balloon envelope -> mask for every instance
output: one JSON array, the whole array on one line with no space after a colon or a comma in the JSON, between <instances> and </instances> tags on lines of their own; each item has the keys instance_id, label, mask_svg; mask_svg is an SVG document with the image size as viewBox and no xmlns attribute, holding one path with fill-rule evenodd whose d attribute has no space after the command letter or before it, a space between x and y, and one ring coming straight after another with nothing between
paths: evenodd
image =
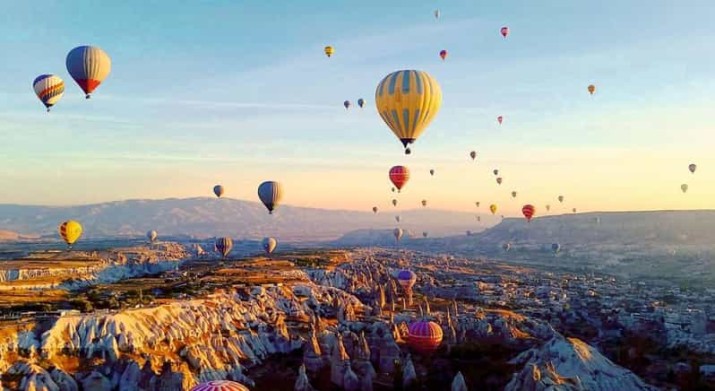
<instances>
[{"instance_id":1,"label":"balloon envelope","mask_svg":"<svg viewBox=\"0 0 715 391\"><path fill-rule=\"evenodd\" d=\"M72 246L80 237L82 235L83 231L82 227L80 223L74 220L69 220L60 224L58 228L59 233L62 239L66 242L68 246Z\"/></svg>"},{"instance_id":2,"label":"balloon envelope","mask_svg":"<svg viewBox=\"0 0 715 391\"><path fill-rule=\"evenodd\" d=\"M413 70L401 70L387 75L377 86L375 97L375 101L378 112L384 121L402 143L405 148L405 153L410 154L408 145L414 142L423 132L436 116L440 109L442 97L441 90L435 79L425 72Z\"/></svg>"},{"instance_id":3,"label":"balloon envelope","mask_svg":"<svg viewBox=\"0 0 715 391\"><path fill-rule=\"evenodd\" d=\"M399 283L405 290L409 290L415 284L417 277L415 273L409 270L400 270L397 275L397 279Z\"/></svg>"},{"instance_id":4,"label":"balloon envelope","mask_svg":"<svg viewBox=\"0 0 715 391\"><path fill-rule=\"evenodd\" d=\"M564 200L564 196L560 195L558 196L558 200L561 204Z\"/></svg>"},{"instance_id":5,"label":"balloon envelope","mask_svg":"<svg viewBox=\"0 0 715 391\"><path fill-rule=\"evenodd\" d=\"M376 206L372 208L372 211L376 214L378 211L378 206L377 208Z\"/></svg>"},{"instance_id":6,"label":"balloon envelope","mask_svg":"<svg viewBox=\"0 0 715 391\"><path fill-rule=\"evenodd\" d=\"M510 250L511 246L511 244L509 243L504 243L502 246L503 250L508 252Z\"/></svg>"},{"instance_id":7,"label":"balloon envelope","mask_svg":"<svg viewBox=\"0 0 715 391\"><path fill-rule=\"evenodd\" d=\"M93 91L101 84L111 71L111 59L101 48L93 46L80 46L71 50L68 54L66 60L67 71L84 92L87 99Z\"/></svg>"},{"instance_id":8,"label":"balloon envelope","mask_svg":"<svg viewBox=\"0 0 715 391\"><path fill-rule=\"evenodd\" d=\"M335 50L334 49L332 46L325 46L324 51L325 55L330 58L334 53Z\"/></svg>"},{"instance_id":9,"label":"balloon envelope","mask_svg":"<svg viewBox=\"0 0 715 391\"><path fill-rule=\"evenodd\" d=\"M587 87L588 92L592 95L594 94L596 89L595 85L592 84Z\"/></svg>"},{"instance_id":10,"label":"balloon envelope","mask_svg":"<svg viewBox=\"0 0 715 391\"><path fill-rule=\"evenodd\" d=\"M219 198L224 194L224 190L223 186L219 185L215 185L213 189L214 194Z\"/></svg>"},{"instance_id":11,"label":"balloon envelope","mask_svg":"<svg viewBox=\"0 0 715 391\"><path fill-rule=\"evenodd\" d=\"M558 253L559 252L561 247L559 243L553 243L551 247L553 252L556 253Z\"/></svg>"},{"instance_id":12,"label":"balloon envelope","mask_svg":"<svg viewBox=\"0 0 715 391\"><path fill-rule=\"evenodd\" d=\"M265 205L269 212L269 214L272 214L273 210L279 205L282 198L282 187L280 183L273 181L267 181L260 184L258 188L258 195L261 202Z\"/></svg>"},{"instance_id":13,"label":"balloon envelope","mask_svg":"<svg viewBox=\"0 0 715 391\"><path fill-rule=\"evenodd\" d=\"M469 155L470 155L471 159L473 160L475 159L477 155L476 151L471 151Z\"/></svg>"},{"instance_id":14,"label":"balloon envelope","mask_svg":"<svg viewBox=\"0 0 715 391\"><path fill-rule=\"evenodd\" d=\"M48 111L54 105L62 98L65 88L63 80L58 76L50 74L44 74L37 77L33 82L33 88L39 100L41 101Z\"/></svg>"},{"instance_id":15,"label":"balloon envelope","mask_svg":"<svg viewBox=\"0 0 715 391\"><path fill-rule=\"evenodd\" d=\"M398 241L402 238L403 234L403 230L400 228L395 228L393 232L393 234L396 240Z\"/></svg>"},{"instance_id":16,"label":"balloon envelope","mask_svg":"<svg viewBox=\"0 0 715 391\"><path fill-rule=\"evenodd\" d=\"M272 254L275 249L277 246L277 241L275 238L269 237L265 237L262 242L262 246L264 250L268 255Z\"/></svg>"},{"instance_id":17,"label":"balloon envelope","mask_svg":"<svg viewBox=\"0 0 715 391\"><path fill-rule=\"evenodd\" d=\"M147 238L148 238L150 242L154 242L157 239L158 235L157 231L153 230L151 230L147 232Z\"/></svg>"},{"instance_id":18,"label":"balloon envelope","mask_svg":"<svg viewBox=\"0 0 715 391\"><path fill-rule=\"evenodd\" d=\"M429 321L418 321L410 324L408 330L408 343L410 347L418 353L427 354L434 352L441 344L443 337L443 332L440 326L436 323Z\"/></svg>"},{"instance_id":19,"label":"balloon envelope","mask_svg":"<svg viewBox=\"0 0 715 391\"><path fill-rule=\"evenodd\" d=\"M497 119L498 123L501 125L503 121L503 116L498 116Z\"/></svg>"},{"instance_id":20,"label":"balloon envelope","mask_svg":"<svg viewBox=\"0 0 715 391\"><path fill-rule=\"evenodd\" d=\"M349 108L351 104L349 100L345 100L343 104L346 109L348 109Z\"/></svg>"},{"instance_id":21,"label":"balloon envelope","mask_svg":"<svg viewBox=\"0 0 715 391\"><path fill-rule=\"evenodd\" d=\"M505 39L508 36L510 31L508 26L505 26L500 29L501 36L502 35Z\"/></svg>"},{"instance_id":22,"label":"balloon envelope","mask_svg":"<svg viewBox=\"0 0 715 391\"><path fill-rule=\"evenodd\" d=\"M494 215L496 213L497 209L497 205L495 204L491 204L489 208L492 214Z\"/></svg>"},{"instance_id":23,"label":"balloon envelope","mask_svg":"<svg viewBox=\"0 0 715 391\"><path fill-rule=\"evenodd\" d=\"M218 238L215 243L215 246L217 250L222 256L224 258L230 253L233 246L232 238L228 237L221 237L223 238Z\"/></svg>"},{"instance_id":24,"label":"balloon envelope","mask_svg":"<svg viewBox=\"0 0 715 391\"><path fill-rule=\"evenodd\" d=\"M410 172L408 168L404 166L395 166L390 169L389 174L389 178L390 180L398 190L398 192L403 188L408 181L410 177Z\"/></svg>"},{"instance_id":25,"label":"balloon envelope","mask_svg":"<svg viewBox=\"0 0 715 391\"><path fill-rule=\"evenodd\" d=\"M689 186L686 184L682 184L681 187L681 189L683 193L687 192Z\"/></svg>"},{"instance_id":26,"label":"balloon envelope","mask_svg":"<svg viewBox=\"0 0 715 391\"><path fill-rule=\"evenodd\" d=\"M365 104L365 100L363 98L359 98L357 101L359 107L362 108L363 108Z\"/></svg>"},{"instance_id":27,"label":"balloon envelope","mask_svg":"<svg viewBox=\"0 0 715 391\"><path fill-rule=\"evenodd\" d=\"M697 167L697 165L695 164L690 164L688 167L690 172L693 173L696 171Z\"/></svg>"},{"instance_id":28,"label":"balloon envelope","mask_svg":"<svg viewBox=\"0 0 715 391\"><path fill-rule=\"evenodd\" d=\"M522 212L525 218L530 222L533 217L535 212L535 208L532 204L527 204L522 207Z\"/></svg>"},{"instance_id":29,"label":"balloon envelope","mask_svg":"<svg viewBox=\"0 0 715 391\"><path fill-rule=\"evenodd\" d=\"M435 172L435 171L434 169L430 169L429 171L431 176L433 176Z\"/></svg>"},{"instance_id":30,"label":"balloon envelope","mask_svg":"<svg viewBox=\"0 0 715 391\"><path fill-rule=\"evenodd\" d=\"M439 54L442 60L445 60L448 54L447 50L443 50L445 49L441 50Z\"/></svg>"},{"instance_id":31,"label":"balloon envelope","mask_svg":"<svg viewBox=\"0 0 715 391\"><path fill-rule=\"evenodd\" d=\"M500 185L502 184L503 180L501 177L497 177L496 180L496 182Z\"/></svg>"},{"instance_id":32,"label":"balloon envelope","mask_svg":"<svg viewBox=\"0 0 715 391\"><path fill-rule=\"evenodd\" d=\"M241 384L236 382L225 380L212 380L214 381L205 382L195 386L190 391L249 391L249 389Z\"/></svg>"}]
</instances>

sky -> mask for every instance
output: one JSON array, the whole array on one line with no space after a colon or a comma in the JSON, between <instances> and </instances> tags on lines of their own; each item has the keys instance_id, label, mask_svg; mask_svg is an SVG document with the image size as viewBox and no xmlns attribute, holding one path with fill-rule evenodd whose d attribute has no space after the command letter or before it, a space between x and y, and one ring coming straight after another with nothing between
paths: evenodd
<instances>
[{"instance_id":1,"label":"sky","mask_svg":"<svg viewBox=\"0 0 715 391\"><path fill-rule=\"evenodd\" d=\"M712 1L604 0L596 2L556 0L482 1L467 0L315 1L105 1L41 2L6 2L0 15L0 153L0 203L71 205L128 199L209 196L215 183L224 185L227 197L257 201L256 188L264 180L278 180L284 185L284 204L337 209L369 210L374 205L387 210L393 195L387 173L392 165L405 164L413 175L400 196L400 208L417 208L424 198L432 208L483 212L494 202L505 215L517 215L525 202L535 204L539 215L549 203L553 212L580 211L675 209L711 209L715 200L714 107L715 103L715 5ZM441 86L444 102L435 120L415 144L410 157L376 112L374 90L383 76L398 69L418 69L430 73ZM112 58L112 72L88 102L66 72L65 57L70 48L86 44L101 46ZM49 115L32 91L32 80L41 73L55 73L67 82L64 96ZM366 108L343 109L342 101L365 98ZM505 182L498 187L491 171L498 167ZM325 44L336 48L332 59L322 54ZM512 31L506 40L498 32L505 25ZM585 89L590 83L598 88L592 98ZM696 174L688 172L689 163L698 163ZM475 163L468 156L472 149L479 153ZM445 62L438 57L443 48L449 53ZM679 189L683 182L690 186L686 195ZM498 126L496 116L504 115L504 125Z\"/></svg>"}]
</instances>

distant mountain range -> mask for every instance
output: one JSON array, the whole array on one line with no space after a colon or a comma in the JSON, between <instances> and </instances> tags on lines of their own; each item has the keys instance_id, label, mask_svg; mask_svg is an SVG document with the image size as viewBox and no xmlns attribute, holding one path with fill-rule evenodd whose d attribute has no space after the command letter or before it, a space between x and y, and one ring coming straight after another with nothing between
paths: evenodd
<instances>
[{"instance_id":1,"label":"distant mountain range","mask_svg":"<svg viewBox=\"0 0 715 391\"><path fill-rule=\"evenodd\" d=\"M393 229L398 226L417 232L429 230L432 235L454 235L470 230L477 232L497 223L499 219L490 215L481 215L481 222L477 221L476 214L427 209L412 210L395 212L391 210L379 213L282 206L270 216L262 204L226 198L190 198L188 199L131 200L67 207L0 205L0 230L10 231L6 236L10 238L39 235L49 235L56 237L58 223L68 219L75 219L83 224L85 238L100 238L114 236L142 236L149 230L158 230L160 237L175 236L186 236L199 238L228 235L238 239L274 236L284 241L322 241L335 239L351 231L363 229ZM398 213L401 219L400 224L394 219Z\"/></svg>"}]
</instances>

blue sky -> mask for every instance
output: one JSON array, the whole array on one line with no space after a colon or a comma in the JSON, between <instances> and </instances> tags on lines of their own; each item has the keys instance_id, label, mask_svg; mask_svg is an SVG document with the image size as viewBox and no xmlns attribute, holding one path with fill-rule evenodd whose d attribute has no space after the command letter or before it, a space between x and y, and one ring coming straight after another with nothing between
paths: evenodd
<instances>
[{"instance_id":1,"label":"blue sky","mask_svg":"<svg viewBox=\"0 0 715 391\"><path fill-rule=\"evenodd\" d=\"M14 2L4 5L0 21L0 50L7 54L0 64L0 178L2 203L75 204L133 198L208 196L214 184L223 183L229 197L256 200L256 187L264 178L283 181L287 204L355 209L386 206L392 197L386 171L394 164L406 164L415 172L402 197L407 208L425 198L436 208L473 210L473 200L502 205L506 214L516 214L524 202L545 205L562 193L580 210L680 209L711 208L715 193L715 158L710 150L715 113L715 53L715 3L704 1L432 1L312 1L290 2L248 1L132 1ZM442 111L408 156L374 110L374 88L384 75L401 68L426 70L439 81L444 95ZM100 46L113 58L112 74L87 102L64 68L65 53L81 43ZM31 81L40 73L56 73L68 83L64 98L48 116L32 92ZM343 110L343 100L367 99L366 108ZM506 184L496 187L490 171L501 168ZM334 45L336 54L330 60L321 53L326 44ZM686 171L691 160L701 167L695 177ZM471 163L466 155L473 149L479 151L478 163ZM498 34L503 24L512 29L508 40ZM599 89L592 99L585 90L591 82ZM685 181L691 185L686 199L678 189ZM440 61L439 50L449 50L447 61ZM504 126L497 126L496 115L505 116ZM438 171L434 179L426 174L430 167ZM512 189L521 193L517 200L510 199ZM442 13L439 21L432 16L437 7Z\"/></svg>"}]
</instances>

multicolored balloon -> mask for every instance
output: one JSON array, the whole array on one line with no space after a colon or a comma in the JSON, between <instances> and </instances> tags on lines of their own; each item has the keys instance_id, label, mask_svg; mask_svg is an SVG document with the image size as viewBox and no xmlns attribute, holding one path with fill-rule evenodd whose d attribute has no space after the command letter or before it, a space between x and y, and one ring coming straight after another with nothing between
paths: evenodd
<instances>
[{"instance_id":1,"label":"multicolored balloon","mask_svg":"<svg viewBox=\"0 0 715 391\"><path fill-rule=\"evenodd\" d=\"M158 236L158 235L157 231L153 230L149 230L146 235L150 242L155 242Z\"/></svg>"},{"instance_id":2,"label":"multicolored balloon","mask_svg":"<svg viewBox=\"0 0 715 391\"><path fill-rule=\"evenodd\" d=\"M111 59L101 48L93 46L80 46L71 50L68 54L66 60L66 65L68 72L75 81L85 93L88 100L94 90L100 85L111 72Z\"/></svg>"},{"instance_id":3,"label":"multicolored balloon","mask_svg":"<svg viewBox=\"0 0 715 391\"><path fill-rule=\"evenodd\" d=\"M378 85L376 90L375 101L378 112L383 120L403 144L406 154L410 154L411 150L408 145L414 143L436 116L441 106L442 94L438 83L427 72L412 70L401 70L387 75Z\"/></svg>"},{"instance_id":4,"label":"multicolored balloon","mask_svg":"<svg viewBox=\"0 0 715 391\"><path fill-rule=\"evenodd\" d=\"M193 387L190 391L250 391L248 388L241 384L233 381L223 380L213 380L211 381L202 383Z\"/></svg>"},{"instance_id":5,"label":"multicolored balloon","mask_svg":"<svg viewBox=\"0 0 715 391\"><path fill-rule=\"evenodd\" d=\"M50 112L50 108L53 106L62 98L65 88L63 80L59 77L51 74L44 74L37 77L33 82L33 88L37 96L46 108L47 112Z\"/></svg>"},{"instance_id":6,"label":"multicolored balloon","mask_svg":"<svg viewBox=\"0 0 715 391\"><path fill-rule=\"evenodd\" d=\"M407 292L411 290L415 283L417 279L417 277L415 273L409 270L400 270L397 275L397 280L400 285Z\"/></svg>"},{"instance_id":7,"label":"multicolored balloon","mask_svg":"<svg viewBox=\"0 0 715 391\"><path fill-rule=\"evenodd\" d=\"M535 208L532 204L527 204L522 207L522 212L524 216L527 220L529 222L531 221L535 213Z\"/></svg>"},{"instance_id":8,"label":"multicolored balloon","mask_svg":"<svg viewBox=\"0 0 715 391\"><path fill-rule=\"evenodd\" d=\"M408 168L400 165L401 166L396 166L392 167L389 171L389 176L390 180L397 189L399 193L401 190L409 180L410 176L410 172Z\"/></svg>"},{"instance_id":9,"label":"multicolored balloon","mask_svg":"<svg viewBox=\"0 0 715 391\"><path fill-rule=\"evenodd\" d=\"M58 228L59 234L64 241L65 241L69 248L80 238L83 232L83 229L80 223L74 220L68 220L60 224Z\"/></svg>"},{"instance_id":10,"label":"multicolored balloon","mask_svg":"<svg viewBox=\"0 0 715 391\"><path fill-rule=\"evenodd\" d=\"M357 101L358 106L361 108L363 108L365 104L365 100L363 98L359 98Z\"/></svg>"},{"instance_id":11,"label":"multicolored balloon","mask_svg":"<svg viewBox=\"0 0 715 391\"><path fill-rule=\"evenodd\" d=\"M408 346L416 352L422 354L431 354L439 348L443 338L443 332L440 326L435 322L423 320L411 323L408 328Z\"/></svg>"},{"instance_id":12,"label":"multicolored balloon","mask_svg":"<svg viewBox=\"0 0 715 391\"><path fill-rule=\"evenodd\" d=\"M273 181L266 181L259 185L258 190L258 195L261 202L265 205L269 212L269 214L272 214L275 208L279 205L282 198L283 193L281 184L277 182Z\"/></svg>"},{"instance_id":13,"label":"multicolored balloon","mask_svg":"<svg viewBox=\"0 0 715 391\"><path fill-rule=\"evenodd\" d=\"M503 26L505 27L501 27L500 31L501 35L505 38L509 35L510 31L510 30L508 26Z\"/></svg>"},{"instance_id":14,"label":"multicolored balloon","mask_svg":"<svg viewBox=\"0 0 715 391\"><path fill-rule=\"evenodd\" d=\"M232 239L229 237L221 237L223 238L218 238L215 243L215 247L216 249L222 256L224 259L231 252L233 245Z\"/></svg>"}]
</instances>

